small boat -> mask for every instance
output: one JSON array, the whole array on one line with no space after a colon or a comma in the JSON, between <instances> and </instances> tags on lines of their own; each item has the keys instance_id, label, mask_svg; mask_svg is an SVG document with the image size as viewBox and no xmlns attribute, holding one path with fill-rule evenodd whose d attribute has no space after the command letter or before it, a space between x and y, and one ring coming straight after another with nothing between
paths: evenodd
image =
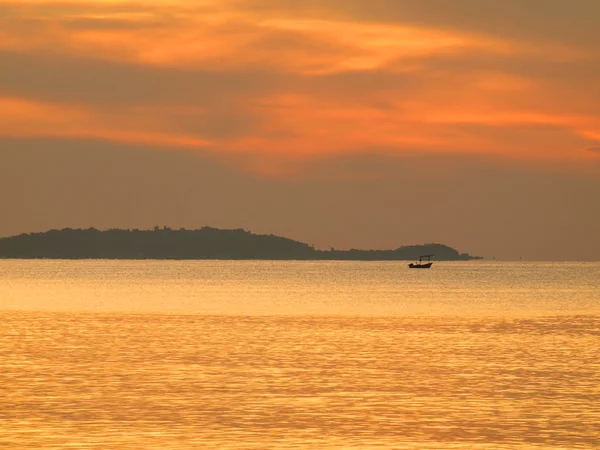
<instances>
[{"instance_id":1,"label":"small boat","mask_svg":"<svg viewBox=\"0 0 600 450\"><path fill-rule=\"evenodd\" d=\"M410 263L408 268L412 268L427 269L431 267L433 263L430 258L434 256L435 255L423 255L419 257L419 261L415 263Z\"/></svg>"}]
</instances>

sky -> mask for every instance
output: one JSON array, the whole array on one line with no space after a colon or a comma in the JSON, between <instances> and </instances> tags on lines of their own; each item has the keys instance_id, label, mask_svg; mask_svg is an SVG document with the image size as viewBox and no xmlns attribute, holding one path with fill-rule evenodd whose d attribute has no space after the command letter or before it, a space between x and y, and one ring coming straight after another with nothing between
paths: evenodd
<instances>
[{"instance_id":1,"label":"sky","mask_svg":"<svg viewBox=\"0 0 600 450\"><path fill-rule=\"evenodd\" d=\"M506 260L600 260L600 0L107 0L0 0L0 236L59 228L150 228L154 226L239 228L289 237L323 248L396 248L403 245L438 242L475 255Z\"/></svg>"}]
</instances>

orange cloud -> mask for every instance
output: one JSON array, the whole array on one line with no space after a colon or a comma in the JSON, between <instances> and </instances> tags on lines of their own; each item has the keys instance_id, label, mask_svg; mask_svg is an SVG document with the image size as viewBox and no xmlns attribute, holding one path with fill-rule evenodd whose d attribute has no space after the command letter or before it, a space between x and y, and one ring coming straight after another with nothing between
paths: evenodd
<instances>
[{"instance_id":1,"label":"orange cloud","mask_svg":"<svg viewBox=\"0 0 600 450\"><path fill-rule=\"evenodd\" d=\"M170 147L177 147L193 149L202 149L210 146L212 142L192 136L164 131L152 131L152 121L145 121L139 117L124 114L117 116L104 116L96 112L73 106L32 102L20 99L0 98L0 135L10 137L50 137L91 138L109 141Z\"/></svg>"},{"instance_id":2,"label":"orange cloud","mask_svg":"<svg viewBox=\"0 0 600 450\"><path fill-rule=\"evenodd\" d=\"M560 29L561 40L538 45L547 28L534 15L519 17L523 25L510 36L495 28L490 14L511 15L511 8L482 10L481 24L448 11L445 17L434 12L431 24L420 20L423 9L415 1L387 2L374 0L372 10L364 11L356 1L299 2L259 0L208 0L192 3L181 0L55 2L51 0L0 1L0 119L0 135L85 137L174 148L208 151L224 155L249 154L272 156L278 165L333 155L374 152L395 155L424 152L496 155L509 159L568 161L586 160L593 152L580 151L600 136L600 106L591 94L600 88L593 74L600 70L600 56L582 41L578 29Z\"/></svg>"}]
</instances>

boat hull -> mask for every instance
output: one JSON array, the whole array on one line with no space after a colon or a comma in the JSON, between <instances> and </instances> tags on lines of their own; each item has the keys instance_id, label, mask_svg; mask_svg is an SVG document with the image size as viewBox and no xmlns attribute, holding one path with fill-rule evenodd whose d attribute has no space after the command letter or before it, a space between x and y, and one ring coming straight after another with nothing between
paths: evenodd
<instances>
[{"instance_id":1,"label":"boat hull","mask_svg":"<svg viewBox=\"0 0 600 450\"><path fill-rule=\"evenodd\" d=\"M426 269L430 268L431 267L433 263L431 262L423 264L415 264L413 263L409 264L409 268Z\"/></svg>"}]
</instances>

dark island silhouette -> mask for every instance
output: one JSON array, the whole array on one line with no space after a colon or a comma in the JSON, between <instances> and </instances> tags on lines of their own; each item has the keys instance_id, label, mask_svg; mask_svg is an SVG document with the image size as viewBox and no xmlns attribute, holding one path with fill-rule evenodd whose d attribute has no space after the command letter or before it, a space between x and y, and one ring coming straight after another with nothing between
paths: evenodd
<instances>
[{"instance_id":1,"label":"dark island silhouette","mask_svg":"<svg viewBox=\"0 0 600 450\"><path fill-rule=\"evenodd\" d=\"M154 227L154 230L122 229L112 229L101 231L94 228L52 230L40 233L28 233L10 237L0 238L0 258L29 259L176 259L183 260L206 259L229 260L352 260L361 261L414 260L425 254L435 254L437 260L461 260L482 259L440 244L431 244L404 246L393 250L317 250L313 246L290 239L273 235L258 235L242 229L225 230L209 227L193 230Z\"/></svg>"}]
</instances>

